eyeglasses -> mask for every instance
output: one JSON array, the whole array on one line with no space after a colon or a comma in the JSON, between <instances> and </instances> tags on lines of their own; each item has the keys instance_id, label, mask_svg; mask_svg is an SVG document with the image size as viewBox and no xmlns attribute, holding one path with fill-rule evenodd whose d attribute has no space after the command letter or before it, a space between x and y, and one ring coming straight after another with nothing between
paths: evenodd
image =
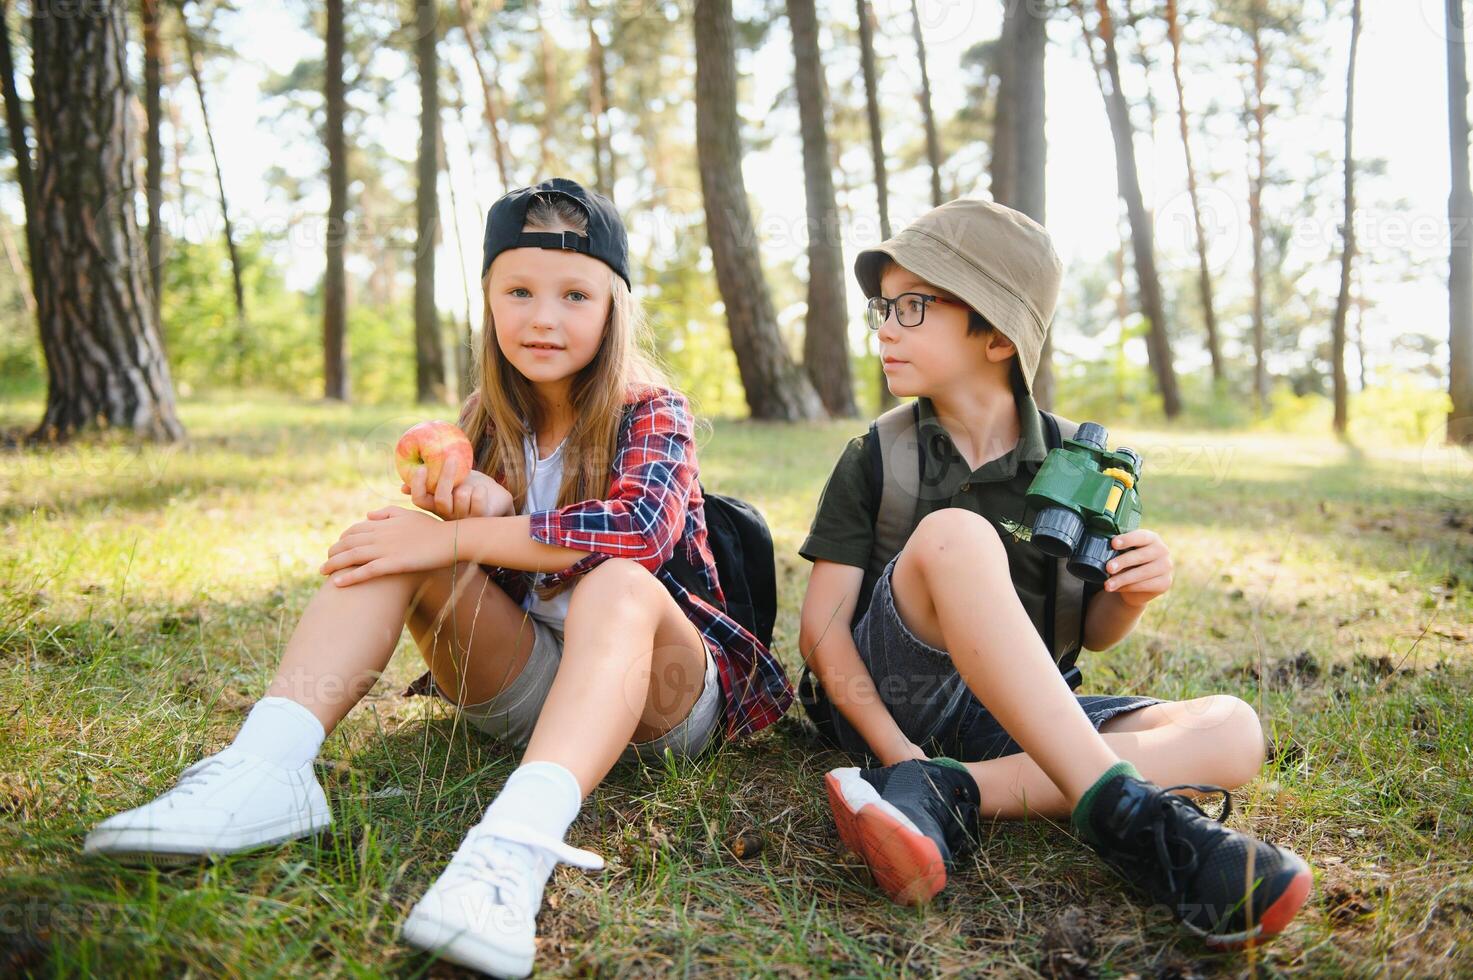
<instances>
[{"instance_id":1,"label":"eyeglasses","mask_svg":"<svg viewBox=\"0 0 1473 980\"><path fill-rule=\"evenodd\" d=\"M907 292L893 298L876 295L867 301L865 315L867 325L871 330L878 331L893 310L898 324L903 327L914 327L923 323L927 306L932 302L958 304L954 301L933 295L914 292Z\"/></svg>"}]
</instances>

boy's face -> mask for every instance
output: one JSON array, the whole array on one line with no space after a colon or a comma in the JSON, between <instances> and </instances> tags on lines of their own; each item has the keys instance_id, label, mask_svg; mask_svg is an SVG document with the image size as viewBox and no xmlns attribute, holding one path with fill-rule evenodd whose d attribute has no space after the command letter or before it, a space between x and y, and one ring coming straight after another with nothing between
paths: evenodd
<instances>
[{"instance_id":1,"label":"boy's face","mask_svg":"<svg viewBox=\"0 0 1473 980\"><path fill-rule=\"evenodd\" d=\"M885 377L890 391L898 397L931 396L977 385L984 377L997 374L1007 382L1007 359L1015 354L1015 347L996 329L968 335L970 309L949 292L930 284L892 261L880 277L881 295L893 299L906 292L937 296L943 301L926 303L923 321L916 327L901 327L892 311L878 332Z\"/></svg>"},{"instance_id":2,"label":"boy's face","mask_svg":"<svg viewBox=\"0 0 1473 980\"><path fill-rule=\"evenodd\" d=\"M612 299L609 267L597 259L576 253L528 247L505 250L492 262L487 289L495 327L495 338L504 357L529 381L545 384L567 380L592 361L599 348Z\"/></svg>"}]
</instances>

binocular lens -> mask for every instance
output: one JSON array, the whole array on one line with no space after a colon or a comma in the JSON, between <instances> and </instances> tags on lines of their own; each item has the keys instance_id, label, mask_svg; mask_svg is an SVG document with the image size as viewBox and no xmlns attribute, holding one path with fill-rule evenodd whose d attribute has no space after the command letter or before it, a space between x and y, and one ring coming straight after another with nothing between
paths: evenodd
<instances>
[{"instance_id":1,"label":"binocular lens","mask_svg":"<svg viewBox=\"0 0 1473 980\"><path fill-rule=\"evenodd\" d=\"M1031 541L1044 553L1057 558L1067 557L1072 554L1085 526L1082 518L1067 508L1052 505L1040 511L1034 522Z\"/></svg>"}]
</instances>

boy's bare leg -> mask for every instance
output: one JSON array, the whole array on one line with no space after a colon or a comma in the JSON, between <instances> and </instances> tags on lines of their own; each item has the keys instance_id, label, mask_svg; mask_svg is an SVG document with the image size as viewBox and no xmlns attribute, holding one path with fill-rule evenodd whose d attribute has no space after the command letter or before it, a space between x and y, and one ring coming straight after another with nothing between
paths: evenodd
<instances>
[{"instance_id":1,"label":"boy's bare leg","mask_svg":"<svg viewBox=\"0 0 1473 980\"><path fill-rule=\"evenodd\" d=\"M1264 748L1259 718L1249 704L1229 695L1215 695L1182 702L1167 702L1149 706L1109 719L1101 729L1104 741L1117 756L1132 763L1145 779L1162 786L1204 782L1231 790L1255 778L1263 762ZM1071 813L1071 805L1035 761L1024 752L990 760L964 763L979 787L982 815L1000 819L1035 817L1065 818Z\"/></svg>"},{"instance_id":2,"label":"boy's bare leg","mask_svg":"<svg viewBox=\"0 0 1473 980\"><path fill-rule=\"evenodd\" d=\"M437 685L454 700L464 687L464 704L485 701L517 675L531 648L532 630L523 626L524 612L474 564L461 563L455 569L455 623L449 623L452 568L382 576L341 588L326 581L310 601L288 643L276 675L265 695L287 697L307 707L329 733L371 688L387 666L407 622L435 676Z\"/></svg>"},{"instance_id":3,"label":"boy's bare leg","mask_svg":"<svg viewBox=\"0 0 1473 980\"><path fill-rule=\"evenodd\" d=\"M1121 759L1093 726L1058 670L1016 594L1009 573L1008 557L995 529L985 517L959 508L947 508L924 517L893 567L892 588L898 612L909 630L929 645L947 651L967 686L1057 787L1071 808L1108 768Z\"/></svg>"},{"instance_id":4,"label":"boy's bare leg","mask_svg":"<svg viewBox=\"0 0 1473 980\"><path fill-rule=\"evenodd\" d=\"M648 741L676 727L688 714L702 691L706 664L705 641L661 583L643 567L629 560L615 559L601 563L584 576L572 598L565 627L562 662L521 762L554 762L573 773L585 797L603 778L631 740Z\"/></svg>"}]
</instances>

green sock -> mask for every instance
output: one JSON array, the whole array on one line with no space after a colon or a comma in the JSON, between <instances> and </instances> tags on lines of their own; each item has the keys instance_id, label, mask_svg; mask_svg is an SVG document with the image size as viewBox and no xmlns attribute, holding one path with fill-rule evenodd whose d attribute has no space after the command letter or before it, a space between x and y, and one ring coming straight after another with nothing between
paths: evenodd
<instances>
[{"instance_id":1,"label":"green sock","mask_svg":"<svg viewBox=\"0 0 1473 980\"><path fill-rule=\"evenodd\" d=\"M946 757L935 757L928 760L934 763L970 773L966 766L960 761Z\"/></svg>"},{"instance_id":2,"label":"green sock","mask_svg":"<svg viewBox=\"0 0 1473 980\"><path fill-rule=\"evenodd\" d=\"M1101 788L1117 776L1124 775L1138 779L1142 778L1140 773L1130 762L1122 760L1105 770L1082 796L1073 810L1071 817L1071 825L1076 833L1088 841L1093 841L1093 836L1089 828L1093 805Z\"/></svg>"}]
</instances>

